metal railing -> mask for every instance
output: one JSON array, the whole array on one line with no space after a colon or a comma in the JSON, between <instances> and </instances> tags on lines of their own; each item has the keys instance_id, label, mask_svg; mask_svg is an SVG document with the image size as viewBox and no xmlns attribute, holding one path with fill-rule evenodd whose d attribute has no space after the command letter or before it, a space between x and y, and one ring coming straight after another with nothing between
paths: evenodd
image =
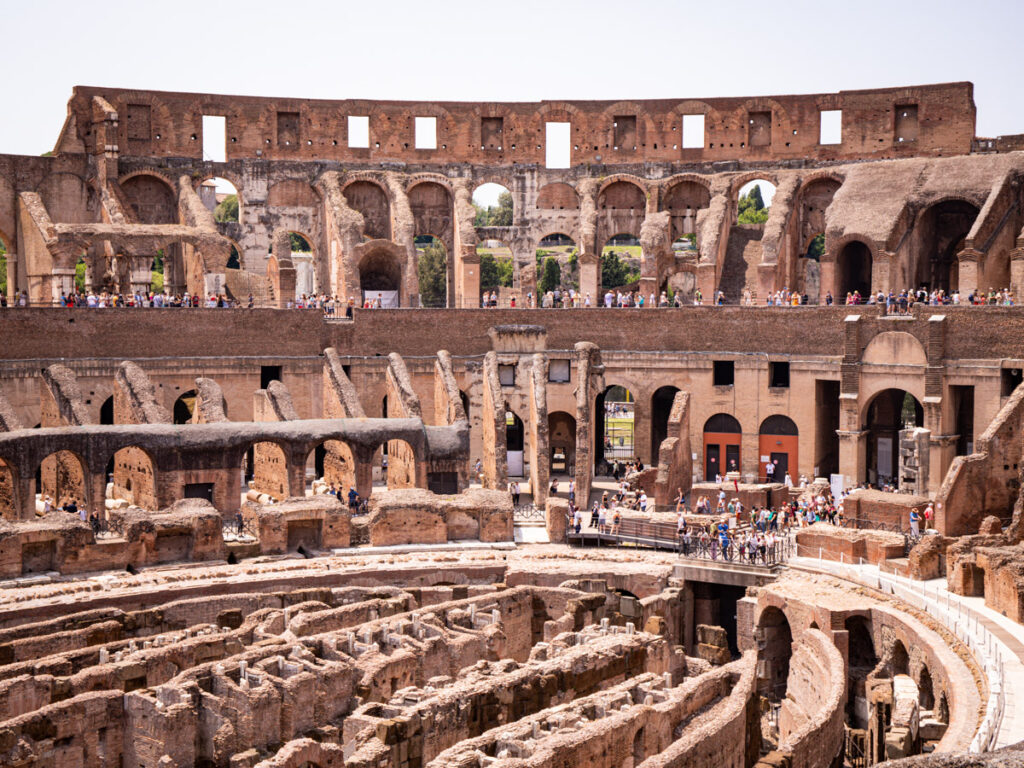
<instances>
[{"instance_id":1,"label":"metal railing","mask_svg":"<svg viewBox=\"0 0 1024 768\"><path fill-rule=\"evenodd\" d=\"M528 521L545 520L545 513L544 509L538 507L531 502L515 506L513 515L514 521Z\"/></svg>"},{"instance_id":2,"label":"metal railing","mask_svg":"<svg viewBox=\"0 0 1024 768\"><path fill-rule=\"evenodd\" d=\"M927 613L949 630L968 647L987 679L989 693L984 716L969 747L969 752L976 754L990 751L996 746L1006 707L1006 685L1002 643L986 626L987 619L960 600L952 599L948 591L929 587L924 581L918 582L895 574L883 573L879 566L870 564L858 557L858 563L819 559L819 563L828 563L822 570L891 595Z\"/></svg>"},{"instance_id":3,"label":"metal railing","mask_svg":"<svg viewBox=\"0 0 1024 768\"><path fill-rule=\"evenodd\" d=\"M578 534L568 519L567 538L569 544L585 544L591 540L598 545L623 546L639 546L673 551L686 559L754 566L772 567L784 563L795 551L790 538L777 538L773 545L752 546L738 536L729 536L724 547L721 538L702 535L696 537L680 535L675 525L626 519L617 526L610 524L598 528L582 527Z\"/></svg>"}]
</instances>

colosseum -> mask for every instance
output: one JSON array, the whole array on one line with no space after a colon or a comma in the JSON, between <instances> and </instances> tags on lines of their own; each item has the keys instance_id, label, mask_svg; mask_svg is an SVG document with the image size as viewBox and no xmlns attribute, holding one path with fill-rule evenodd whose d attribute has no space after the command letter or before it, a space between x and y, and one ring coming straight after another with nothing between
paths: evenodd
<instances>
[{"instance_id":1,"label":"colosseum","mask_svg":"<svg viewBox=\"0 0 1024 768\"><path fill-rule=\"evenodd\" d=\"M7 279L0 328L0 762L13 768L745 768L1024 767L1024 309L1024 135L977 137L971 82L793 96L521 103L317 101L76 86L53 151L42 157L0 155L0 261ZM499 206L481 204L480 188L500 188Z\"/></svg>"}]
</instances>

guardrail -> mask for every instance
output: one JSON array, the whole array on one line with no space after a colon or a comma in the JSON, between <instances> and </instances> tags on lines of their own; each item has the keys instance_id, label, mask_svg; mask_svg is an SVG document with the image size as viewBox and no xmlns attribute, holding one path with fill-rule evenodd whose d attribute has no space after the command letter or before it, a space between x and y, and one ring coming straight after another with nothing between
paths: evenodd
<instances>
[{"instance_id":1,"label":"guardrail","mask_svg":"<svg viewBox=\"0 0 1024 768\"><path fill-rule=\"evenodd\" d=\"M614 546L631 545L676 551L680 557L687 559L755 566L773 566L783 564L794 552L793 542L788 538L778 538L773 546L749 547L745 543L730 539L724 548L718 537L687 538L679 535L675 525L664 523L657 523L626 519L619 526L607 525L602 528L582 528L577 534L568 520L567 539L569 544L584 544L589 541Z\"/></svg>"},{"instance_id":2,"label":"guardrail","mask_svg":"<svg viewBox=\"0 0 1024 768\"><path fill-rule=\"evenodd\" d=\"M995 747L1005 712L1006 695L1003 654L1000 641L985 626L979 613L958 600L951 600L949 591L929 588L927 584L892 574L882 573L879 567L866 562L860 557L858 564L818 558L819 562L829 564L823 570L894 596L930 615L960 639L971 651L987 678L989 694L984 717L969 747L969 751L974 754L990 751ZM858 572L857 568L868 568Z\"/></svg>"}]
</instances>

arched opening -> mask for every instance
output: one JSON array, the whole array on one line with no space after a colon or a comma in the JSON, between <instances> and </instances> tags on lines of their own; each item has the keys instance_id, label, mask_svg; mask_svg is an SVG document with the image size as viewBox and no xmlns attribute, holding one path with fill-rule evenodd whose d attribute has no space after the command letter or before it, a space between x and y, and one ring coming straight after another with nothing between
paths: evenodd
<instances>
[{"instance_id":1,"label":"arched opening","mask_svg":"<svg viewBox=\"0 0 1024 768\"><path fill-rule=\"evenodd\" d=\"M13 274L9 279L8 274L7 247L6 243L2 237L0 237L0 304L6 305L9 284L13 285L15 281ZM14 291L11 291L12 296Z\"/></svg>"},{"instance_id":2,"label":"arched opening","mask_svg":"<svg viewBox=\"0 0 1024 768\"><path fill-rule=\"evenodd\" d=\"M927 666L922 665L917 682L919 695L919 705L922 710L933 710L935 703L933 681Z\"/></svg>"},{"instance_id":3,"label":"arched opening","mask_svg":"<svg viewBox=\"0 0 1024 768\"><path fill-rule=\"evenodd\" d=\"M248 489L260 494L265 494L279 501L289 496L288 469L288 462L283 448L275 442L261 441L253 444L246 452L243 461L243 476Z\"/></svg>"},{"instance_id":4,"label":"arched opening","mask_svg":"<svg viewBox=\"0 0 1024 768\"><path fill-rule=\"evenodd\" d=\"M710 206L710 192L704 185L694 181L685 180L668 187L662 198L662 210L669 211L671 218L671 236L675 244L682 241L696 248L696 228L697 211Z\"/></svg>"},{"instance_id":5,"label":"arched opening","mask_svg":"<svg viewBox=\"0 0 1024 768\"><path fill-rule=\"evenodd\" d=\"M317 293L319 289L315 266L315 255L311 239L305 235L297 232L289 232L293 266L296 271L296 286L295 291L297 300L303 296L312 296Z\"/></svg>"},{"instance_id":6,"label":"arched opening","mask_svg":"<svg viewBox=\"0 0 1024 768\"><path fill-rule=\"evenodd\" d=\"M597 205L599 210L605 210L644 211L646 207L646 195L640 187L633 183L620 180L607 185L599 194Z\"/></svg>"},{"instance_id":7,"label":"arched opening","mask_svg":"<svg viewBox=\"0 0 1024 768\"><path fill-rule=\"evenodd\" d=\"M88 505L97 503L97 500L91 500L86 481L87 474L85 463L76 453L65 450L58 450L45 457L38 468L36 480L37 493L42 497L49 496L55 507L62 507L73 502L79 510L85 508L89 513Z\"/></svg>"},{"instance_id":8,"label":"arched opening","mask_svg":"<svg viewBox=\"0 0 1024 768\"><path fill-rule=\"evenodd\" d=\"M634 735L632 746L632 767L637 768L643 761L646 754L644 740L644 729L642 726Z\"/></svg>"},{"instance_id":9,"label":"arched opening","mask_svg":"<svg viewBox=\"0 0 1024 768\"><path fill-rule=\"evenodd\" d=\"M680 390L674 386L664 386L656 390L651 399L651 456L650 463L657 466L661 444L668 436L668 422L675 397Z\"/></svg>"},{"instance_id":10,"label":"arched opening","mask_svg":"<svg viewBox=\"0 0 1024 768\"><path fill-rule=\"evenodd\" d=\"M472 422L470 407L470 399L468 395L465 391L460 390L459 394L467 420L468 421Z\"/></svg>"},{"instance_id":11,"label":"arched opening","mask_svg":"<svg viewBox=\"0 0 1024 768\"><path fill-rule=\"evenodd\" d=\"M754 179L745 183L738 191L736 212L737 210L736 224L740 225L757 226L763 225L767 220L776 189L773 183L764 179Z\"/></svg>"},{"instance_id":12,"label":"arched opening","mask_svg":"<svg viewBox=\"0 0 1024 768\"><path fill-rule=\"evenodd\" d=\"M440 239L431 235L420 235L415 238L417 253L417 263L420 306L438 308L447 306L448 288L448 260L446 248Z\"/></svg>"},{"instance_id":13,"label":"arched opening","mask_svg":"<svg viewBox=\"0 0 1024 768\"><path fill-rule=\"evenodd\" d=\"M525 431L523 422L517 414L506 405L505 419L506 433L507 476L520 478L525 476L524 458L525 448Z\"/></svg>"},{"instance_id":14,"label":"arched opening","mask_svg":"<svg viewBox=\"0 0 1024 768\"><path fill-rule=\"evenodd\" d=\"M385 250L377 249L363 256L359 266L360 284L363 306L367 305L390 308L399 306L402 274L401 265L395 255Z\"/></svg>"},{"instance_id":15,"label":"arched opening","mask_svg":"<svg viewBox=\"0 0 1024 768\"><path fill-rule=\"evenodd\" d=\"M514 212L514 206L512 194L508 188L500 184L489 182L479 185L472 194L472 201L475 211L474 226L478 228L487 227L512 227Z\"/></svg>"},{"instance_id":16,"label":"arched opening","mask_svg":"<svg viewBox=\"0 0 1024 768\"><path fill-rule=\"evenodd\" d=\"M724 477L727 473L740 471L742 433L740 424L733 416L723 413L712 415L706 422L703 429L704 457L704 467L705 479L709 481L719 477Z\"/></svg>"},{"instance_id":17,"label":"arched opening","mask_svg":"<svg viewBox=\"0 0 1024 768\"><path fill-rule=\"evenodd\" d=\"M973 204L960 200L949 200L934 205L923 211L918 220L918 230L921 246L917 267L916 283L928 290L940 290L948 293L958 289L958 270L957 253L963 249L965 239L980 211Z\"/></svg>"},{"instance_id":18,"label":"arched opening","mask_svg":"<svg viewBox=\"0 0 1024 768\"><path fill-rule=\"evenodd\" d=\"M890 651L888 665L892 676L901 675L909 675L909 655L905 646L900 640L896 640Z\"/></svg>"},{"instance_id":19,"label":"arched opening","mask_svg":"<svg viewBox=\"0 0 1024 768\"><path fill-rule=\"evenodd\" d=\"M392 489L416 487L416 457L412 446L406 440L396 439L387 441L387 463L381 467L386 476L387 488Z\"/></svg>"},{"instance_id":20,"label":"arched opening","mask_svg":"<svg viewBox=\"0 0 1024 768\"><path fill-rule=\"evenodd\" d=\"M113 396L109 396L101 405L99 415L99 424L104 425L112 425L115 423L114 418L114 400Z\"/></svg>"},{"instance_id":21,"label":"arched opening","mask_svg":"<svg viewBox=\"0 0 1024 768\"><path fill-rule=\"evenodd\" d=\"M796 473L798 468L798 430L796 425L789 417L782 415L772 415L763 421L759 430L759 457L768 456L768 460L759 460L759 476L767 482L783 482L787 476ZM767 469L770 463L771 470Z\"/></svg>"},{"instance_id":22,"label":"arched opening","mask_svg":"<svg viewBox=\"0 0 1024 768\"><path fill-rule=\"evenodd\" d=\"M942 723L948 723L949 719L949 710L948 703L945 691L940 693L934 712L935 718Z\"/></svg>"},{"instance_id":23,"label":"arched opening","mask_svg":"<svg viewBox=\"0 0 1024 768\"><path fill-rule=\"evenodd\" d=\"M848 657L849 695L847 705L847 722L854 728L867 728L868 707L866 688L866 679L878 664L878 658L876 654L869 623L865 616L855 615L847 618L844 623L844 627L848 634Z\"/></svg>"},{"instance_id":24,"label":"arched opening","mask_svg":"<svg viewBox=\"0 0 1024 768\"><path fill-rule=\"evenodd\" d=\"M12 521L19 520L21 515L21 501L18 496L16 470L0 459L0 518Z\"/></svg>"},{"instance_id":25,"label":"arched opening","mask_svg":"<svg viewBox=\"0 0 1024 768\"><path fill-rule=\"evenodd\" d=\"M839 255L836 266L837 293L836 300L840 303L862 303L871 292L872 270L872 255L869 247L861 241L854 240L845 245Z\"/></svg>"},{"instance_id":26,"label":"arched opening","mask_svg":"<svg viewBox=\"0 0 1024 768\"><path fill-rule=\"evenodd\" d=\"M222 177L213 177L202 182L199 187L198 193L202 202L213 214L215 221L222 223L237 223L241 221L241 199L237 189L233 183Z\"/></svg>"},{"instance_id":27,"label":"arched opening","mask_svg":"<svg viewBox=\"0 0 1024 768\"><path fill-rule=\"evenodd\" d=\"M175 401L172 410L173 424L186 424L192 422L197 396L197 392L193 389L182 393Z\"/></svg>"},{"instance_id":28,"label":"arched opening","mask_svg":"<svg viewBox=\"0 0 1024 768\"><path fill-rule=\"evenodd\" d=\"M305 466L305 490L307 495L320 494L333 494L343 503L348 504L348 491L356 487L356 475L354 455L348 443L337 440L326 440L313 448L307 455Z\"/></svg>"},{"instance_id":29,"label":"arched opening","mask_svg":"<svg viewBox=\"0 0 1024 768\"><path fill-rule=\"evenodd\" d=\"M759 660L765 663L757 676L762 695L774 702L782 701L786 695L790 661L792 654L792 632L785 614L777 607L769 606L762 612L757 629L758 652Z\"/></svg>"},{"instance_id":30,"label":"arched opening","mask_svg":"<svg viewBox=\"0 0 1024 768\"><path fill-rule=\"evenodd\" d=\"M905 428L923 425L923 407L915 397L906 391L897 389L886 389L874 396L868 406L863 428L869 432L866 449L866 477L862 478L876 487L890 486L897 490L900 486L899 467L899 431Z\"/></svg>"},{"instance_id":31,"label":"arched opening","mask_svg":"<svg viewBox=\"0 0 1024 768\"><path fill-rule=\"evenodd\" d=\"M77 293L82 294L86 292L87 288L91 290L94 286L94 282L92 273L84 257L84 253L79 258L76 264L74 280L74 286Z\"/></svg>"},{"instance_id":32,"label":"arched opening","mask_svg":"<svg viewBox=\"0 0 1024 768\"><path fill-rule=\"evenodd\" d=\"M616 289L635 290L639 282L642 251L639 239L630 233L613 235L603 245L601 255L601 286L603 290Z\"/></svg>"},{"instance_id":33,"label":"arched opening","mask_svg":"<svg viewBox=\"0 0 1024 768\"><path fill-rule=\"evenodd\" d=\"M605 462L626 461L635 459L634 440L635 410L635 396L623 385L610 385L596 399L595 416L598 422L596 431L595 462L599 474L609 473Z\"/></svg>"},{"instance_id":34,"label":"arched opening","mask_svg":"<svg viewBox=\"0 0 1024 768\"><path fill-rule=\"evenodd\" d=\"M362 214L364 222L363 232L364 238L391 240L391 226L390 205L388 197L384 189L374 182L359 180L353 182L345 187L343 193L349 206Z\"/></svg>"},{"instance_id":35,"label":"arched opening","mask_svg":"<svg viewBox=\"0 0 1024 768\"><path fill-rule=\"evenodd\" d=\"M418 237L432 235L443 243L445 262L445 281L446 291L444 303L439 306L453 306L455 298L454 287L454 261L452 251L454 240L452 196L448 189L440 183L427 181L415 184L408 192L408 199L414 222L414 234ZM474 302L475 298L466 297ZM439 282L438 278L434 278L435 282Z\"/></svg>"},{"instance_id":36,"label":"arched opening","mask_svg":"<svg viewBox=\"0 0 1024 768\"><path fill-rule=\"evenodd\" d=\"M225 265L227 269L241 270L241 260L240 253L236 245L232 241L229 257Z\"/></svg>"},{"instance_id":37,"label":"arched opening","mask_svg":"<svg viewBox=\"0 0 1024 768\"><path fill-rule=\"evenodd\" d=\"M128 446L120 449L113 454L108 465L108 471L111 485L109 494L111 498L120 499L147 510L158 510L160 505L157 490L157 482L155 466L152 458L148 452L138 446Z\"/></svg>"},{"instance_id":38,"label":"arched opening","mask_svg":"<svg viewBox=\"0 0 1024 768\"><path fill-rule=\"evenodd\" d=\"M538 243L535 252L536 266L538 281L538 294L543 297L546 292L579 287L579 278L578 249L574 240L563 232L545 235ZM537 303L542 307L555 302L546 302L542 300ZM560 297L551 297L557 300Z\"/></svg>"},{"instance_id":39,"label":"arched opening","mask_svg":"<svg viewBox=\"0 0 1024 768\"><path fill-rule=\"evenodd\" d=\"M168 182L160 177L147 174L139 174L123 181L120 185L125 197L133 211L138 222L144 224L179 224L179 217L176 192ZM151 269L151 290L156 293L163 292L165 286L173 290L177 289L182 267L180 244L175 242L166 244L155 253Z\"/></svg>"},{"instance_id":40,"label":"arched opening","mask_svg":"<svg viewBox=\"0 0 1024 768\"><path fill-rule=\"evenodd\" d=\"M548 183L539 189L536 207L543 210L579 210L579 198L574 188L568 184L560 182Z\"/></svg>"},{"instance_id":41,"label":"arched opening","mask_svg":"<svg viewBox=\"0 0 1024 768\"><path fill-rule=\"evenodd\" d=\"M476 249L479 259L480 288L483 298L482 306L507 306L507 301L502 301L501 288L512 288L514 283L515 269L512 249L506 241L495 237L488 236L479 240ZM493 304L490 297L492 292L495 296Z\"/></svg>"},{"instance_id":42,"label":"arched opening","mask_svg":"<svg viewBox=\"0 0 1024 768\"><path fill-rule=\"evenodd\" d=\"M797 259L794 282L797 292L807 297L808 303L814 304L818 303L821 289L821 260L825 252L825 237L823 232L818 232L808 238Z\"/></svg>"},{"instance_id":43,"label":"arched opening","mask_svg":"<svg viewBox=\"0 0 1024 768\"><path fill-rule=\"evenodd\" d=\"M558 474L571 475L575 472L576 433L576 419L570 414L560 411L548 413L548 434L550 457L550 469L552 475Z\"/></svg>"}]
</instances>

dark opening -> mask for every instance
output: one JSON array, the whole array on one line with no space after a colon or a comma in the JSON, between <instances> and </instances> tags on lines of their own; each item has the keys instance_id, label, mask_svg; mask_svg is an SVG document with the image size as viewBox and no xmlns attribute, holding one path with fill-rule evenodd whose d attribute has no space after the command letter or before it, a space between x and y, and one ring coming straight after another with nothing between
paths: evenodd
<instances>
[{"instance_id":1,"label":"dark opening","mask_svg":"<svg viewBox=\"0 0 1024 768\"><path fill-rule=\"evenodd\" d=\"M733 386L735 375L735 365L733 361L713 361L713 386Z\"/></svg>"},{"instance_id":2,"label":"dark opening","mask_svg":"<svg viewBox=\"0 0 1024 768\"><path fill-rule=\"evenodd\" d=\"M838 381L816 380L815 385L816 435L815 452L815 476L828 478L832 474L837 474L839 466L839 438L837 433L840 423L840 409L839 405L840 385Z\"/></svg>"},{"instance_id":3,"label":"dark opening","mask_svg":"<svg viewBox=\"0 0 1024 768\"><path fill-rule=\"evenodd\" d=\"M957 441L956 454L962 456L968 455L973 452L974 440L974 385L953 385L951 391L956 425Z\"/></svg>"},{"instance_id":4,"label":"dark opening","mask_svg":"<svg viewBox=\"0 0 1024 768\"><path fill-rule=\"evenodd\" d=\"M114 425L114 403L113 396L106 399L103 403L100 410L100 425Z\"/></svg>"},{"instance_id":5,"label":"dark opening","mask_svg":"<svg viewBox=\"0 0 1024 768\"><path fill-rule=\"evenodd\" d=\"M184 393L176 399L173 409L173 420L175 424L185 424L191 422L196 400L197 394L194 389Z\"/></svg>"},{"instance_id":6,"label":"dark opening","mask_svg":"<svg viewBox=\"0 0 1024 768\"><path fill-rule=\"evenodd\" d=\"M864 299L871 292L872 259L870 250L867 245L859 241L852 241L843 248L838 261L839 287L837 301L841 302L845 301L846 295L858 292Z\"/></svg>"},{"instance_id":7,"label":"dark opening","mask_svg":"<svg viewBox=\"0 0 1024 768\"><path fill-rule=\"evenodd\" d=\"M268 366L261 366L260 375L260 389L266 389L273 380L281 381L282 370L282 366Z\"/></svg>"},{"instance_id":8,"label":"dark opening","mask_svg":"<svg viewBox=\"0 0 1024 768\"><path fill-rule=\"evenodd\" d=\"M774 388L788 388L790 385L790 366L789 362L769 362L769 387Z\"/></svg>"},{"instance_id":9,"label":"dark opening","mask_svg":"<svg viewBox=\"0 0 1024 768\"><path fill-rule=\"evenodd\" d=\"M1017 368L1005 368L1001 370L1001 396L1008 397L1024 380L1024 370Z\"/></svg>"},{"instance_id":10,"label":"dark opening","mask_svg":"<svg viewBox=\"0 0 1024 768\"><path fill-rule=\"evenodd\" d=\"M184 498L193 498L204 499L212 503L214 494L214 483L191 483L184 486Z\"/></svg>"},{"instance_id":11,"label":"dark opening","mask_svg":"<svg viewBox=\"0 0 1024 768\"><path fill-rule=\"evenodd\" d=\"M429 472L427 478L428 484L428 488L432 493L444 495L453 495L458 493L458 476L457 472Z\"/></svg>"},{"instance_id":12,"label":"dark opening","mask_svg":"<svg viewBox=\"0 0 1024 768\"><path fill-rule=\"evenodd\" d=\"M651 410L651 453L650 462L653 466L657 464L661 444L668 436L668 422L675 397L679 390L673 386L666 386L658 389L652 397Z\"/></svg>"}]
</instances>

